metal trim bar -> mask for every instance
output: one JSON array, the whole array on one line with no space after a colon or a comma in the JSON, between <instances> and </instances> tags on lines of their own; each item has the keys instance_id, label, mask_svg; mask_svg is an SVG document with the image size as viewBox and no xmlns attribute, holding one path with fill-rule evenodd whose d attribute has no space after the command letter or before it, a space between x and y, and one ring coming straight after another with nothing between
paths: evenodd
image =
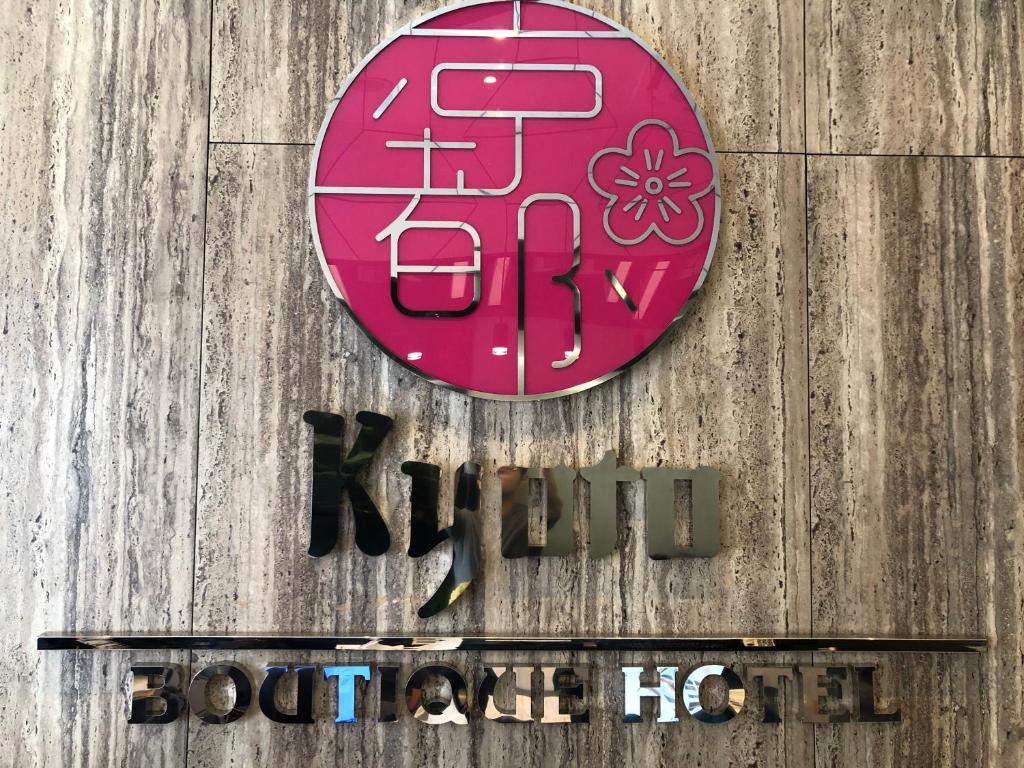
<instances>
[{"instance_id":1,"label":"metal trim bar","mask_svg":"<svg viewBox=\"0 0 1024 768\"><path fill-rule=\"evenodd\" d=\"M491 637L417 636L363 637L349 636L251 635L101 634L52 634L37 637L37 651L66 650L275 650L397 652L516 652L537 651L560 652L598 651L639 652L806 652L829 653L864 652L931 653L982 653L988 650L989 641L982 637L911 638L851 637L620 637L562 638L495 636Z\"/></svg>"}]
</instances>

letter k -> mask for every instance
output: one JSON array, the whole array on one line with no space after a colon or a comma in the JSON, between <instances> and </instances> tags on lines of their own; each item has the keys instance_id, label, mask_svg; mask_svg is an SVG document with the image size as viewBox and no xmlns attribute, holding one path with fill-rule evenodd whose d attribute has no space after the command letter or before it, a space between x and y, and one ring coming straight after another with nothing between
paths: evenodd
<instances>
[{"instance_id":1,"label":"letter k","mask_svg":"<svg viewBox=\"0 0 1024 768\"><path fill-rule=\"evenodd\" d=\"M387 526L378 509L361 483L356 477L359 471L368 464L394 424L389 417L366 411L357 412L356 419L361 428L349 452L342 461L344 419L339 415L317 411L306 411L302 419L314 429L311 529L309 555L319 558L329 553L337 543L342 495L347 492L355 521L355 542L359 549L367 555L376 556L385 553L391 544Z\"/></svg>"}]
</instances>

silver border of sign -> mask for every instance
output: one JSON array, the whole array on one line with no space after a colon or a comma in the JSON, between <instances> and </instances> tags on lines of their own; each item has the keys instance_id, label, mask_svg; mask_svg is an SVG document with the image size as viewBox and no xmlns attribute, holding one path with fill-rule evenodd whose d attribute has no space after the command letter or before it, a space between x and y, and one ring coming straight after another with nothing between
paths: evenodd
<instances>
[{"instance_id":1,"label":"silver border of sign","mask_svg":"<svg viewBox=\"0 0 1024 768\"><path fill-rule=\"evenodd\" d=\"M353 311L338 288L329 270L320 240L315 211L315 176L326 131L340 101L352 83L370 61L388 46L403 36L414 34L415 28L439 16L468 7L493 3L501 0L469 0L433 11L402 27L372 50L347 77L336 95L331 101L318 133L311 159L308 186L308 214L314 247L327 283L358 328L387 356L419 377L439 386L474 397L497 401L539 401L576 394L599 385L617 376L643 359L676 328L706 280L717 245L721 216L721 196L719 167L713 143L701 111L679 76L670 66L647 42L625 27L600 13L562 0L531 0L531 2L562 7L589 16L614 28L648 52L664 69L677 85L696 116L706 142L715 177L714 195L716 200L715 220L708 255L695 287L676 316L665 329L647 348L618 368L600 377L568 389L536 395L505 395L472 390L430 377L393 353L372 334ZM556 32L545 32L545 37L598 38L611 36L598 32L566 32L563 36ZM469 30L491 36L498 34L508 37L528 37L532 35L517 28L510 30ZM514 2L514 17L518 19L518 2Z\"/></svg>"}]
</instances>

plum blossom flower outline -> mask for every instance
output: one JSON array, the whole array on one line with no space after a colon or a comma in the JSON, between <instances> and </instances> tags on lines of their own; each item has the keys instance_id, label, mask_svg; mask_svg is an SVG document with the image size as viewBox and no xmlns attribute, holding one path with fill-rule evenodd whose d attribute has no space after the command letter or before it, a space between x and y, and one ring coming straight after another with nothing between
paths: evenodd
<instances>
[{"instance_id":1,"label":"plum blossom flower outline","mask_svg":"<svg viewBox=\"0 0 1024 768\"><path fill-rule=\"evenodd\" d=\"M704 225L704 212L698 201L714 190L718 194L718 169L709 152L694 147L681 149L675 130L666 122L658 119L650 119L639 122L630 132L625 148L609 147L595 154L589 165L588 175L591 186L600 196L608 200L603 217L605 233L616 243L626 246L636 245L644 241L652 234L656 234L667 244L679 246L692 242L701 235ZM635 209L635 221L641 221L646 213L651 216L652 222L641 235L632 239L619 237L613 230L609 217L622 196L605 190L595 179L595 168L601 159L609 155L618 155L631 160L634 156L634 141L640 130L649 126L660 126L671 136L673 146L672 159L677 159L686 155L696 155L706 159L712 170L712 176L707 186L690 193L687 198L697 217L696 226L691 234L681 239L669 237L660 227L655 217L655 211L659 211L662 219L669 222L669 210L678 216L683 212L669 196L667 190L687 189L692 185L683 179L689 168L684 164L677 170L668 171L660 151L656 160L652 161L650 149L644 151L645 166L641 174L633 170L627 161L619 168L627 176L616 182L624 186L643 188L644 194L638 194L625 202L621 210L627 214Z\"/></svg>"}]
</instances>

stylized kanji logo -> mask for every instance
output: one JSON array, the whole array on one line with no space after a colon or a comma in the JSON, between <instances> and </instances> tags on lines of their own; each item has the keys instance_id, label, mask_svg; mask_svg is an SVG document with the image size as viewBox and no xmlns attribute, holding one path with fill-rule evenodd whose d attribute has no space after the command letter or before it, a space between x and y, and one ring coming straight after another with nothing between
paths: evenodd
<instances>
[{"instance_id":1,"label":"stylized kanji logo","mask_svg":"<svg viewBox=\"0 0 1024 768\"><path fill-rule=\"evenodd\" d=\"M607 18L555 0L486 0L434 13L398 31L351 74L328 111L314 151L309 193L314 242L330 285L362 328L391 356L427 378L481 396L511 399L549 397L575 392L604 381L637 360L663 337L705 278L715 244L720 211L719 183L713 148L700 115L679 79L644 42Z\"/></svg>"}]
</instances>

